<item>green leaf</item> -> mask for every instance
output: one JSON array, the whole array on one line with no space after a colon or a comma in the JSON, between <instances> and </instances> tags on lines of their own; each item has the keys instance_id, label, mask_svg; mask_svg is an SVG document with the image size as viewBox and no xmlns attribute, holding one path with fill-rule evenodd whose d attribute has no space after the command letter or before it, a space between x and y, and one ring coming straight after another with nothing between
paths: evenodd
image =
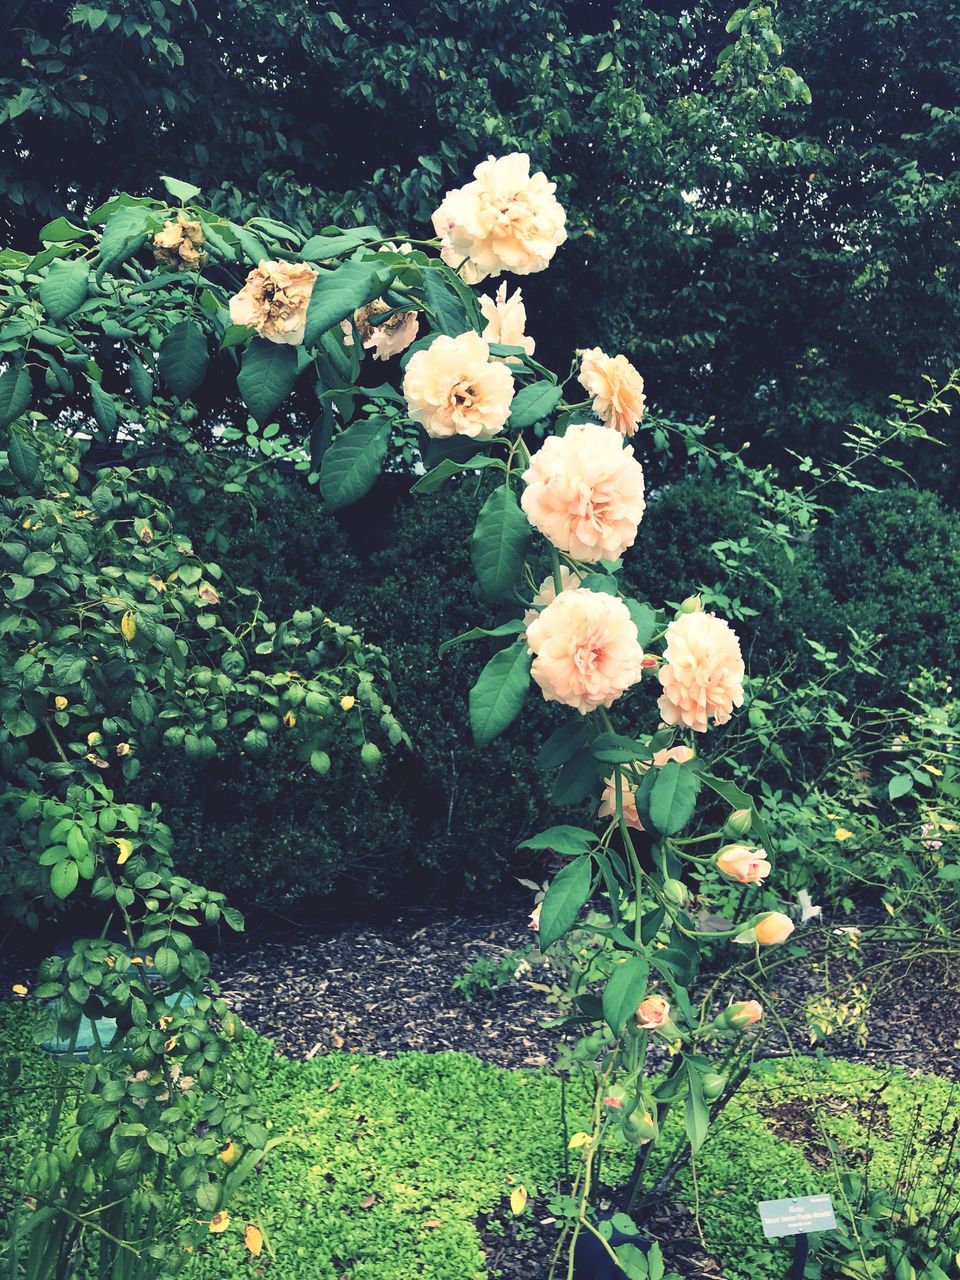
<instances>
[{"instance_id":1,"label":"green leaf","mask_svg":"<svg viewBox=\"0 0 960 1280\"><path fill-rule=\"evenodd\" d=\"M592 883L592 863L590 857L586 856L568 864L560 870L551 882L543 899L539 921L539 937L541 950L545 950L555 941L564 935L572 928L589 896Z\"/></svg>"},{"instance_id":2,"label":"green leaf","mask_svg":"<svg viewBox=\"0 0 960 1280\"><path fill-rule=\"evenodd\" d=\"M326 260L354 250L367 241L381 239L378 227L366 225L336 234L314 236L307 240L301 251L301 257L308 262L317 262Z\"/></svg>"},{"instance_id":3,"label":"green leaf","mask_svg":"<svg viewBox=\"0 0 960 1280\"><path fill-rule=\"evenodd\" d=\"M110 434L114 431L118 420L118 410L113 397L103 390L98 382L91 380L89 384L95 419L105 433Z\"/></svg>"},{"instance_id":4,"label":"green leaf","mask_svg":"<svg viewBox=\"0 0 960 1280\"><path fill-rule=\"evenodd\" d=\"M496 602L509 593L520 578L531 537L531 527L522 512L512 491L505 485L496 489L487 499L480 511L471 540L471 560L481 591L488 602Z\"/></svg>"},{"instance_id":5,"label":"green leaf","mask_svg":"<svg viewBox=\"0 0 960 1280\"><path fill-rule=\"evenodd\" d=\"M496 638L511 635L522 634L526 628L521 620L512 620L493 628L483 628L477 627L445 641L438 647L438 655L442 656L450 648L465 642L483 638Z\"/></svg>"},{"instance_id":6,"label":"green leaf","mask_svg":"<svg viewBox=\"0 0 960 1280\"><path fill-rule=\"evenodd\" d=\"M265 425L292 390L296 382L298 366L296 349L290 345L273 343L260 338L254 338L244 351L242 366L237 379L238 388L244 403L261 426Z\"/></svg>"},{"instance_id":7,"label":"green leaf","mask_svg":"<svg viewBox=\"0 0 960 1280\"><path fill-rule=\"evenodd\" d=\"M30 375L24 364L13 368L9 368L0 375L0 428L4 428L20 418L29 406L32 396L32 385Z\"/></svg>"},{"instance_id":8,"label":"green leaf","mask_svg":"<svg viewBox=\"0 0 960 1280\"><path fill-rule=\"evenodd\" d=\"M650 1274L647 1264L647 1255L637 1246L629 1242L618 1246L614 1250L619 1268L628 1280L650 1280Z\"/></svg>"},{"instance_id":9,"label":"green leaf","mask_svg":"<svg viewBox=\"0 0 960 1280\"><path fill-rule=\"evenodd\" d=\"M71 223L64 217L58 217L41 228L38 237L39 241L44 244L62 242L71 242L81 239L90 234L88 231Z\"/></svg>"},{"instance_id":10,"label":"green leaf","mask_svg":"<svg viewBox=\"0 0 960 1280\"><path fill-rule=\"evenodd\" d=\"M529 688L531 656L524 641L500 651L486 664L469 694L469 717L475 743L483 747L505 730L519 714Z\"/></svg>"},{"instance_id":11,"label":"green leaf","mask_svg":"<svg viewBox=\"0 0 960 1280\"><path fill-rule=\"evenodd\" d=\"M374 418L352 424L338 435L323 455L320 471L320 484L326 504L331 509L337 509L355 502L372 488L380 473L390 439L390 422L382 418Z\"/></svg>"},{"instance_id":12,"label":"green leaf","mask_svg":"<svg viewBox=\"0 0 960 1280\"><path fill-rule=\"evenodd\" d=\"M651 760L652 756L648 745L622 735L611 732L604 732L591 742L590 749L594 758L606 763L631 763L637 761L643 762Z\"/></svg>"},{"instance_id":13,"label":"green leaf","mask_svg":"<svg viewBox=\"0 0 960 1280\"><path fill-rule=\"evenodd\" d=\"M158 355L158 367L160 375L176 397L181 400L187 400L202 382L208 363L207 343L203 330L192 319L178 322L163 338Z\"/></svg>"},{"instance_id":14,"label":"green leaf","mask_svg":"<svg viewBox=\"0 0 960 1280\"><path fill-rule=\"evenodd\" d=\"M164 981L169 983L176 977L180 970L180 960L178 954L171 946L160 946L153 955L155 970Z\"/></svg>"},{"instance_id":15,"label":"green leaf","mask_svg":"<svg viewBox=\"0 0 960 1280\"><path fill-rule=\"evenodd\" d=\"M450 458L444 459L436 466L415 482L410 491L417 494L431 494L439 490L446 481L454 475L490 467L504 468L501 459L484 456L478 456L462 462L458 462Z\"/></svg>"},{"instance_id":16,"label":"green leaf","mask_svg":"<svg viewBox=\"0 0 960 1280\"><path fill-rule=\"evenodd\" d=\"M58 259L51 264L38 286L40 300L51 319L58 323L67 317L85 301L89 288L89 265L84 259Z\"/></svg>"},{"instance_id":17,"label":"green leaf","mask_svg":"<svg viewBox=\"0 0 960 1280\"><path fill-rule=\"evenodd\" d=\"M15 602L27 598L33 591L35 584L33 579L19 575L11 574L11 585L5 589L5 594L8 599Z\"/></svg>"},{"instance_id":18,"label":"green leaf","mask_svg":"<svg viewBox=\"0 0 960 1280\"><path fill-rule=\"evenodd\" d=\"M562 388L548 381L539 381L524 387L514 395L507 426L511 428L525 429L548 417L562 400L563 393Z\"/></svg>"},{"instance_id":19,"label":"green leaf","mask_svg":"<svg viewBox=\"0 0 960 1280\"><path fill-rule=\"evenodd\" d=\"M456 337L469 329L466 311L462 301L446 282L441 270L435 269L425 272L423 281L426 300L435 320L435 326L441 333Z\"/></svg>"},{"instance_id":20,"label":"green leaf","mask_svg":"<svg viewBox=\"0 0 960 1280\"><path fill-rule=\"evenodd\" d=\"M752 830L756 835L761 846L768 850L772 848L766 827L758 808L749 794L732 781L719 779L703 769L699 761L694 764L697 769L700 780L729 804L732 809L745 808L750 810L752 817Z\"/></svg>"},{"instance_id":21,"label":"green leaf","mask_svg":"<svg viewBox=\"0 0 960 1280\"><path fill-rule=\"evenodd\" d=\"M145 239L148 219L148 210L141 206L127 205L120 207L110 215L104 229L100 245L100 263L97 270L97 279L102 278L106 271L114 269L136 253Z\"/></svg>"},{"instance_id":22,"label":"green leaf","mask_svg":"<svg viewBox=\"0 0 960 1280\"><path fill-rule=\"evenodd\" d=\"M596 69L597 73L602 73L610 69L613 64L613 55L611 52L607 52L601 57Z\"/></svg>"},{"instance_id":23,"label":"green leaf","mask_svg":"<svg viewBox=\"0 0 960 1280\"><path fill-rule=\"evenodd\" d=\"M57 567L57 561L54 556L42 551L32 551L25 558L22 565L23 572L32 577L40 576L51 572Z\"/></svg>"},{"instance_id":24,"label":"green leaf","mask_svg":"<svg viewBox=\"0 0 960 1280\"><path fill-rule=\"evenodd\" d=\"M630 598L624 598L624 602L638 631L638 642L641 648L645 648L658 629L659 615L657 611L647 603L642 603Z\"/></svg>"},{"instance_id":25,"label":"green leaf","mask_svg":"<svg viewBox=\"0 0 960 1280\"><path fill-rule=\"evenodd\" d=\"M907 773L901 773L891 777L888 784L888 796L891 801L895 801L909 793L914 788L914 780L911 774Z\"/></svg>"},{"instance_id":26,"label":"green leaf","mask_svg":"<svg viewBox=\"0 0 960 1280\"><path fill-rule=\"evenodd\" d=\"M79 873L77 865L73 860L66 860L60 862L51 869L51 889L58 898L65 899L73 892L77 885L79 878Z\"/></svg>"},{"instance_id":27,"label":"green leaf","mask_svg":"<svg viewBox=\"0 0 960 1280\"><path fill-rule=\"evenodd\" d=\"M540 747L537 758L537 764L542 769L551 769L560 767L576 756L585 744L587 739L587 725L585 717L565 721Z\"/></svg>"},{"instance_id":28,"label":"green leaf","mask_svg":"<svg viewBox=\"0 0 960 1280\"><path fill-rule=\"evenodd\" d=\"M188 203L201 192L201 188L192 184L161 174L161 179L167 191L177 200L184 204Z\"/></svg>"},{"instance_id":29,"label":"green leaf","mask_svg":"<svg viewBox=\"0 0 960 1280\"><path fill-rule=\"evenodd\" d=\"M31 487L40 475L40 467L39 458L35 450L18 433L12 433L7 446L8 463L15 476L20 480L23 486Z\"/></svg>"},{"instance_id":30,"label":"green leaf","mask_svg":"<svg viewBox=\"0 0 960 1280\"><path fill-rule=\"evenodd\" d=\"M378 297L385 291L392 277L391 269L375 262L347 262L332 271L319 276L312 290L307 310L304 342L310 345L326 330L351 316L355 310Z\"/></svg>"},{"instance_id":31,"label":"green leaf","mask_svg":"<svg viewBox=\"0 0 960 1280\"><path fill-rule=\"evenodd\" d=\"M13 737L26 737L36 731L37 723L35 719L29 712L22 708L14 707L4 712L2 719L4 725Z\"/></svg>"},{"instance_id":32,"label":"green leaf","mask_svg":"<svg viewBox=\"0 0 960 1280\"><path fill-rule=\"evenodd\" d=\"M561 824L550 828L545 831L522 842L517 848L524 849L554 851L566 855L579 856L590 851L597 843L597 837L593 831L572 825Z\"/></svg>"},{"instance_id":33,"label":"green leaf","mask_svg":"<svg viewBox=\"0 0 960 1280\"><path fill-rule=\"evenodd\" d=\"M671 759L667 764L657 770L648 801L650 817L657 830L664 835L674 835L684 828L690 820L695 810L699 784L696 772Z\"/></svg>"},{"instance_id":34,"label":"green leaf","mask_svg":"<svg viewBox=\"0 0 960 1280\"><path fill-rule=\"evenodd\" d=\"M129 373L131 389L135 399L140 407L145 408L152 402L154 390L153 380L148 370L137 356L133 355L130 358Z\"/></svg>"},{"instance_id":35,"label":"green leaf","mask_svg":"<svg viewBox=\"0 0 960 1280\"><path fill-rule=\"evenodd\" d=\"M699 1074L691 1064L687 1062L686 1069L688 1092L685 1104L685 1126L687 1135L694 1153L698 1151L706 1138L709 1124L709 1112L704 1098Z\"/></svg>"},{"instance_id":36,"label":"green leaf","mask_svg":"<svg viewBox=\"0 0 960 1280\"><path fill-rule=\"evenodd\" d=\"M649 966L645 957L637 955L629 958L616 966L604 989L602 1000L604 1018L615 1035L619 1036L628 1021L635 1013L646 993L649 973Z\"/></svg>"}]
</instances>

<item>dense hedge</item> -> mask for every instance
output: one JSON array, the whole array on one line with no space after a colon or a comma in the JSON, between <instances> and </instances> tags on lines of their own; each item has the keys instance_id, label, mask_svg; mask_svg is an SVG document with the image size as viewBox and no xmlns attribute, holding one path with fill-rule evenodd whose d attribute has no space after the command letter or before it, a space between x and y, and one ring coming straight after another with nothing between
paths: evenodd
<instances>
[{"instance_id":1,"label":"dense hedge","mask_svg":"<svg viewBox=\"0 0 960 1280\"><path fill-rule=\"evenodd\" d=\"M547 782L529 767L536 745L555 720L553 708L538 702L536 713L490 748L478 751L467 738L466 692L491 649L482 641L438 655L440 641L492 616L469 591L469 537L477 505L471 486L451 486L429 498L410 498L388 478L345 528L296 483L264 477L256 504L184 485L180 510L197 543L211 541L226 572L257 590L272 613L318 603L389 651L396 688L395 708L414 739L416 749L373 782L342 765L321 779L278 750L262 761L250 761L238 749L197 771L172 751L144 783L152 798L161 798L186 872L202 871L211 885L278 906L334 891L382 895L405 886L442 895L492 887L510 873L523 874L515 844L543 822ZM788 683L799 682L815 670L808 638L842 650L849 625L886 634L882 679L849 684L847 696L896 702L902 685L920 665L955 667L960 645L960 584L951 572L960 552L960 518L942 510L933 496L902 489L853 496L843 513L805 543L785 549L758 530L754 495L713 479L690 478L653 495L626 576L638 597L675 603L699 587L716 587L748 614L736 623L753 674L787 670ZM752 546L742 573L730 578L711 546L746 538Z\"/></svg>"}]
</instances>

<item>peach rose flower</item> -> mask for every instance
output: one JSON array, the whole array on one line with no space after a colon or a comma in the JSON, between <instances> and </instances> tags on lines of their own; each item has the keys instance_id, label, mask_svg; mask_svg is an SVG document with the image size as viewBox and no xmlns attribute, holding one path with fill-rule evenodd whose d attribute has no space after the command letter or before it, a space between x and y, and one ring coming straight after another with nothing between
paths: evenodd
<instances>
[{"instance_id":1,"label":"peach rose flower","mask_svg":"<svg viewBox=\"0 0 960 1280\"><path fill-rule=\"evenodd\" d=\"M646 997L641 1003L636 1011L635 1017L641 1029L656 1030L665 1026L670 1017L670 1004L663 996L655 994Z\"/></svg>"},{"instance_id":2,"label":"peach rose flower","mask_svg":"<svg viewBox=\"0 0 960 1280\"><path fill-rule=\"evenodd\" d=\"M514 379L504 363L491 361L487 342L474 332L467 332L455 337L440 335L429 346L414 353L407 366L402 387L411 418L420 423L431 437L440 438L461 435L479 439L491 438L501 431L509 415L514 391Z\"/></svg>"},{"instance_id":3,"label":"peach rose flower","mask_svg":"<svg viewBox=\"0 0 960 1280\"><path fill-rule=\"evenodd\" d=\"M622 788L622 804L624 820L628 826L640 831L644 829L638 813L636 801L636 791L624 781ZM662 749L654 753L653 762L654 767L662 767L671 759L682 765L696 755L691 748L683 745ZM616 788L615 775L605 779L605 786L598 812L598 817L613 817L616 813ZM649 767L648 762L635 761L632 766L641 772Z\"/></svg>"},{"instance_id":4,"label":"peach rose flower","mask_svg":"<svg viewBox=\"0 0 960 1280\"><path fill-rule=\"evenodd\" d=\"M202 268L208 260L209 255L200 249L205 239L201 222L187 219L181 211L175 220L166 221L161 230L154 235L153 240L154 257L158 262L162 262L177 271L183 271Z\"/></svg>"},{"instance_id":5,"label":"peach rose flower","mask_svg":"<svg viewBox=\"0 0 960 1280\"><path fill-rule=\"evenodd\" d=\"M441 243L441 258L454 269L462 267L463 278L469 283L477 283L489 276L497 276L506 270L520 276L544 270L558 248L566 239L565 212L554 196L555 187L542 172L530 174L530 159L525 153L515 153L499 158L491 157L475 166L474 180L457 189L449 191L431 219Z\"/></svg>"},{"instance_id":6,"label":"peach rose flower","mask_svg":"<svg viewBox=\"0 0 960 1280\"><path fill-rule=\"evenodd\" d=\"M551 573L542 581L529 609L524 613L524 625L528 627L539 615L542 610L556 598L557 594L554 578ZM561 583L561 590L565 592L579 589L582 580L574 571L564 564L560 569Z\"/></svg>"},{"instance_id":7,"label":"peach rose flower","mask_svg":"<svg viewBox=\"0 0 960 1280\"><path fill-rule=\"evenodd\" d=\"M664 664L658 674L664 692L658 703L661 718L669 725L682 724L698 732L707 731L710 716L719 725L726 723L731 717L733 707L743 705L743 681L745 670L738 639L728 623L711 613L693 612L679 616L667 627Z\"/></svg>"},{"instance_id":8,"label":"peach rose flower","mask_svg":"<svg viewBox=\"0 0 960 1280\"><path fill-rule=\"evenodd\" d=\"M353 330L354 324L360 336L362 347L366 350L372 350L374 360L386 360L404 351L415 339L419 331L419 320L416 311L396 312L380 323L372 323L377 316L386 314L393 309L382 299L375 300L354 312L352 325L347 319L341 322L344 346L353 346Z\"/></svg>"},{"instance_id":9,"label":"peach rose flower","mask_svg":"<svg viewBox=\"0 0 960 1280\"><path fill-rule=\"evenodd\" d=\"M716 868L727 878L742 884L759 883L770 874L771 866L763 849L747 847L743 845L732 844L722 848L715 861Z\"/></svg>"},{"instance_id":10,"label":"peach rose flower","mask_svg":"<svg viewBox=\"0 0 960 1280\"><path fill-rule=\"evenodd\" d=\"M257 268L250 271L242 289L229 300L229 315L232 323L253 328L262 337L275 343L297 345L303 342L307 308L318 273L307 264L262 260Z\"/></svg>"},{"instance_id":11,"label":"peach rose flower","mask_svg":"<svg viewBox=\"0 0 960 1280\"><path fill-rule=\"evenodd\" d=\"M502 283L493 298L483 294L478 299L482 316L487 322L482 334L483 338L490 343L520 347L531 357L535 349L535 340L525 334L526 313L519 287L508 299L506 283ZM519 357L505 358L519 363Z\"/></svg>"},{"instance_id":12,"label":"peach rose flower","mask_svg":"<svg viewBox=\"0 0 960 1280\"><path fill-rule=\"evenodd\" d=\"M749 1000L732 1004L726 1011L726 1018L731 1026L740 1029L760 1022L763 1016L763 1007L757 1000Z\"/></svg>"},{"instance_id":13,"label":"peach rose flower","mask_svg":"<svg viewBox=\"0 0 960 1280\"><path fill-rule=\"evenodd\" d=\"M520 502L531 524L561 550L584 562L618 558L634 541L645 507L643 469L631 451L624 448L620 436L597 424L576 424L568 426L563 436L550 436L533 456L522 478L526 487Z\"/></svg>"},{"instance_id":14,"label":"peach rose flower","mask_svg":"<svg viewBox=\"0 0 960 1280\"><path fill-rule=\"evenodd\" d=\"M623 692L640 679L642 670L642 654L636 627L625 604L617 597L581 588L575 591L562 592L527 629L526 640L535 656L531 672L547 700L560 702L586 714L600 706L609 707Z\"/></svg>"},{"instance_id":15,"label":"peach rose flower","mask_svg":"<svg viewBox=\"0 0 960 1280\"><path fill-rule=\"evenodd\" d=\"M643 378L623 354L610 358L598 347L583 352L578 379L583 387L594 397L592 406L593 410L606 426L611 427L625 437L634 435L644 414L645 404Z\"/></svg>"},{"instance_id":16,"label":"peach rose flower","mask_svg":"<svg viewBox=\"0 0 960 1280\"><path fill-rule=\"evenodd\" d=\"M738 943L749 944L753 941L762 946L774 945L785 941L793 932L795 928L794 922L786 915L780 912L768 912L759 918L755 925L733 940Z\"/></svg>"}]
</instances>

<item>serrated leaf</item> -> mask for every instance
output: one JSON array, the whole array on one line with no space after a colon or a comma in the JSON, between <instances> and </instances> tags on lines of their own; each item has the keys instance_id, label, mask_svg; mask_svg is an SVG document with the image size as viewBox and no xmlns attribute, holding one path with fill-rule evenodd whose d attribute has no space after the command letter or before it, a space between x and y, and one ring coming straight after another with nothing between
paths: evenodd
<instances>
[{"instance_id":1,"label":"serrated leaf","mask_svg":"<svg viewBox=\"0 0 960 1280\"><path fill-rule=\"evenodd\" d=\"M562 388L548 381L538 381L522 388L514 396L507 424L508 428L525 429L548 417L555 409L562 399L563 393Z\"/></svg>"},{"instance_id":2,"label":"serrated leaf","mask_svg":"<svg viewBox=\"0 0 960 1280\"><path fill-rule=\"evenodd\" d=\"M290 393L295 385L298 369L297 352L292 345L272 343L260 338L254 338L244 351L241 370L236 381L244 403L261 426L265 425Z\"/></svg>"},{"instance_id":3,"label":"serrated leaf","mask_svg":"<svg viewBox=\"0 0 960 1280\"><path fill-rule=\"evenodd\" d=\"M51 869L51 889L56 896L62 900L67 898L76 888L79 878L79 873L77 865L73 860L69 859L60 862Z\"/></svg>"},{"instance_id":4,"label":"serrated leaf","mask_svg":"<svg viewBox=\"0 0 960 1280\"><path fill-rule=\"evenodd\" d=\"M8 463L15 476L19 479L24 486L32 486L39 476L40 472L39 458L34 448L18 434L12 433L7 446Z\"/></svg>"},{"instance_id":5,"label":"serrated leaf","mask_svg":"<svg viewBox=\"0 0 960 1280\"><path fill-rule=\"evenodd\" d=\"M496 602L509 593L520 578L531 537L531 528L520 508L513 492L505 485L498 488L488 497L480 511L471 540L471 560L481 591L488 602Z\"/></svg>"},{"instance_id":6,"label":"serrated leaf","mask_svg":"<svg viewBox=\"0 0 960 1280\"><path fill-rule=\"evenodd\" d=\"M628 1021L635 1013L646 993L649 973L649 966L645 957L637 955L629 958L616 966L604 989L602 1000L604 1019L618 1037Z\"/></svg>"},{"instance_id":7,"label":"serrated leaf","mask_svg":"<svg viewBox=\"0 0 960 1280\"><path fill-rule=\"evenodd\" d=\"M437 491L448 479L457 474L493 467L503 469L503 464L500 459L484 456L480 456L461 462L448 458L443 460L414 483L410 491L416 494L431 494Z\"/></svg>"},{"instance_id":8,"label":"serrated leaf","mask_svg":"<svg viewBox=\"0 0 960 1280\"><path fill-rule=\"evenodd\" d=\"M914 778L908 773L900 773L890 778L888 785L888 796L891 801L895 801L909 793L914 788Z\"/></svg>"},{"instance_id":9,"label":"serrated leaf","mask_svg":"<svg viewBox=\"0 0 960 1280\"><path fill-rule=\"evenodd\" d=\"M314 262L328 260L354 250L367 241L380 239L380 232L375 226L366 225L335 234L314 236L308 239L301 250L301 256L305 261Z\"/></svg>"},{"instance_id":10,"label":"serrated leaf","mask_svg":"<svg viewBox=\"0 0 960 1280\"><path fill-rule=\"evenodd\" d=\"M4 428L20 418L29 406L32 398L32 384L29 372L24 364L14 368L9 368L0 375L0 428Z\"/></svg>"},{"instance_id":11,"label":"serrated leaf","mask_svg":"<svg viewBox=\"0 0 960 1280\"><path fill-rule=\"evenodd\" d=\"M202 382L209 360L206 340L203 330L192 319L178 322L163 338L158 355L158 367L161 378L179 400L187 400Z\"/></svg>"},{"instance_id":12,"label":"serrated leaf","mask_svg":"<svg viewBox=\"0 0 960 1280\"><path fill-rule=\"evenodd\" d=\"M595 759L607 763L628 763L648 761L653 758L648 746L634 739L612 732L604 732L591 742L590 749Z\"/></svg>"},{"instance_id":13,"label":"serrated leaf","mask_svg":"<svg viewBox=\"0 0 960 1280\"><path fill-rule=\"evenodd\" d=\"M374 418L352 424L337 436L323 454L320 470L320 484L326 504L331 509L338 509L356 501L370 490L380 474L390 439L390 422L382 418Z\"/></svg>"},{"instance_id":14,"label":"serrated leaf","mask_svg":"<svg viewBox=\"0 0 960 1280\"><path fill-rule=\"evenodd\" d=\"M514 635L523 633L525 629L522 620L513 620L492 628L483 628L477 627L445 641L438 647L438 655L441 656L451 648L459 644L482 638L498 638L509 635Z\"/></svg>"},{"instance_id":15,"label":"serrated leaf","mask_svg":"<svg viewBox=\"0 0 960 1280\"><path fill-rule=\"evenodd\" d=\"M94 416L99 426L105 433L110 434L114 431L118 420L118 410L113 397L103 390L98 382L91 380L89 384Z\"/></svg>"},{"instance_id":16,"label":"serrated leaf","mask_svg":"<svg viewBox=\"0 0 960 1280\"><path fill-rule=\"evenodd\" d=\"M137 356L133 355L130 357L129 374L131 389L135 399L140 407L145 408L152 402L154 389L153 380L148 370Z\"/></svg>"},{"instance_id":17,"label":"serrated leaf","mask_svg":"<svg viewBox=\"0 0 960 1280\"><path fill-rule=\"evenodd\" d=\"M351 316L355 310L378 297L386 290L392 277L391 269L375 262L346 262L331 272L322 273L314 284L307 309L304 342L311 345L326 330Z\"/></svg>"},{"instance_id":18,"label":"serrated leaf","mask_svg":"<svg viewBox=\"0 0 960 1280\"><path fill-rule=\"evenodd\" d=\"M694 814L699 786L696 772L672 760L656 771L648 802L650 818L657 830L664 835L674 835L684 828Z\"/></svg>"},{"instance_id":19,"label":"serrated leaf","mask_svg":"<svg viewBox=\"0 0 960 1280\"><path fill-rule=\"evenodd\" d=\"M442 334L456 337L469 329L465 306L461 300L445 281L443 273L437 269L425 271L423 282L426 299L434 318L435 326Z\"/></svg>"},{"instance_id":20,"label":"serrated leaf","mask_svg":"<svg viewBox=\"0 0 960 1280\"><path fill-rule=\"evenodd\" d=\"M180 970L180 960L178 954L171 946L159 946L154 955L154 966L157 973L165 982L169 983L176 977Z\"/></svg>"},{"instance_id":21,"label":"serrated leaf","mask_svg":"<svg viewBox=\"0 0 960 1280\"><path fill-rule=\"evenodd\" d=\"M40 300L51 319L58 324L81 305L87 297L89 286L89 265L84 259L58 259L51 264L38 286Z\"/></svg>"},{"instance_id":22,"label":"serrated leaf","mask_svg":"<svg viewBox=\"0 0 960 1280\"><path fill-rule=\"evenodd\" d=\"M100 263L97 269L97 277L101 279L105 272L118 266L136 253L145 239L148 219L148 210L142 206L126 205L111 213L105 226L100 245Z\"/></svg>"},{"instance_id":23,"label":"serrated leaf","mask_svg":"<svg viewBox=\"0 0 960 1280\"><path fill-rule=\"evenodd\" d=\"M587 738L587 728L586 717L566 721L543 743L538 752L537 763L541 769L559 768L572 759L585 745Z\"/></svg>"},{"instance_id":24,"label":"serrated leaf","mask_svg":"<svg viewBox=\"0 0 960 1280\"><path fill-rule=\"evenodd\" d=\"M586 853L597 844L597 837L591 830L571 825L562 824L550 828L543 832L526 840L517 846L520 849L547 850L569 855L578 856Z\"/></svg>"},{"instance_id":25,"label":"serrated leaf","mask_svg":"<svg viewBox=\"0 0 960 1280\"><path fill-rule=\"evenodd\" d=\"M485 665L469 694L469 719L475 743L479 746L486 745L506 729L519 714L529 689L531 656L524 641L500 651Z\"/></svg>"},{"instance_id":26,"label":"serrated leaf","mask_svg":"<svg viewBox=\"0 0 960 1280\"><path fill-rule=\"evenodd\" d=\"M694 1154L699 1150L706 1138L709 1125L709 1112L704 1098L699 1074L693 1066L688 1063L686 1069L688 1092L685 1104L685 1129Z\"/></svg>"},{"instance_id":27,"label":"serrated leaf","mask_svg":"<svg viewBox=\"0 0 960 1280\"><path fill-rule=\"evenodd\" d=\"M541 950L544 950L572 928L589 896L592 883L592 861L588 856L579 858L563 867L550 883L542 902L538 928Z\"/></svg>"}]
</instances>

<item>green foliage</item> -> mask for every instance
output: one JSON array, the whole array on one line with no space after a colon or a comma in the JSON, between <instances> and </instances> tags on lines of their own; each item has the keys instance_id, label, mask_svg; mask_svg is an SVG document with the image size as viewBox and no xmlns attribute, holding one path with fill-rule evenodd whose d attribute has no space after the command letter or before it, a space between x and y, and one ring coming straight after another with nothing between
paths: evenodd
<instances>
[{"instance_id":1,"label":"green foliage","mask_svg":"<svg viewBox=\"0 0 960 1280\"><path fill-rule=\"evenodd\" d=\"M260 1226L268 1243L264 1251L290 1280L335 1280L346 1269L358 1280L402 1280L415 1272L428 1280L455 1280L486 1273L476 1216L506 1208L512 1186L524 1186L534 1205L545 1205L562 1170L559 1084L546 1073L502 1070L457 1053L409 1053L387 1060L337 1053L302 1063L276 1056L270 1042L247 1034L237 1052L238 1066L250 1076L277 1142L268 1159L231 1204L229 1225L222 1235L212 1236L203 1223L203 1235L180 1274L197 1280L215 1273L225 1278L246 1275L252 1264L242 1238L246 1222ZM0 1132L13 1158L4 1164L2 1190L6 1200L60 1085L55 1066L30 1046L32 1017L26 1007L0 1006L2 1065L21 1059L19 1083L11 1087L6 1070L0 1100ZM191 1208L172 1191L164 1202L162 1224L167 1231ZM81 1080L74 1072L67 1084L72 1100ZM64 1139L70 1130L69 1105L63 1123Z\"/></svg>"}]
</instances>

